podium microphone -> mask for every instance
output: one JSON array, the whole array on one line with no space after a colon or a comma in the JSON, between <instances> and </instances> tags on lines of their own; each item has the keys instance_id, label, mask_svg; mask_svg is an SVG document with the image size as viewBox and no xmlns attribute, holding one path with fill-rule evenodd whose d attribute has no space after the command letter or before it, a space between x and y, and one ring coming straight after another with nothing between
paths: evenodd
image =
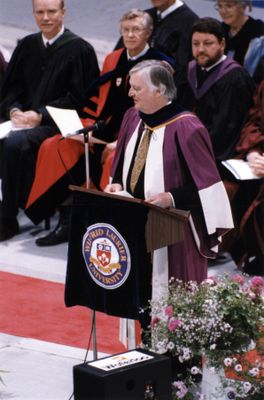
<instances>
[{"instance_id":1,"label":"podium microphone","mask_svg":"<svg viewBox=\"0 0 264 400\"><path fill-rule=\"evenodd\" d=\"M99 120L93 125L86 127L85 127L74 132L69 133L63 136L65 137L69 137L81 134L85 134L91 131L97 131L103 129L105 126L106 125L104 120Z\"/></svg>"}]
</instances>

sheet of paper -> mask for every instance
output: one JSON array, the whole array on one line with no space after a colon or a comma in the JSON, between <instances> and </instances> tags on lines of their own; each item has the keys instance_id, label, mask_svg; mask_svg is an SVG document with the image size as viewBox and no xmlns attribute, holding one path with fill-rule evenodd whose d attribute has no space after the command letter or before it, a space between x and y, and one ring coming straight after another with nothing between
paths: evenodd
<instances>
[{"instance_id":1,"label":"sheet of paper","mask_svg":"<svg viewBox=\"0 0 264 400\"><path fill-rule=\"evenodd\" d=\"M237 179L242 180L260 179L261 178L255 175L254 175L247 161L235 159L228 159L230 160L222 161L222 163Z\"/></svg>"},{"instance_id":2,"label":"sheet of paper","mask_svg":"<svg viewBox=\"0 0 264 400\"><path fill-rule=\"evenodd\" d=\"M68 137L69 136L80 129L84 128L76 110L67 109L63 109L49 106L46 106L46 108L49 113L58 127L61 133L64 137Z\"/></svg>"},{"instance_id":3,"label":"sheet of paper","mask_svg":"<svg viewBox=\"0 0 264 400\"><path fill-rule=\"evenodd\" d=\"M3 139L8 136L10 132L12 129L12 123L11 121L7 121L0 124L0 139Z\"/></svg>"},{"instance_id":4,"label":"sheet of paper","mask_svg":"<svg viewBox=\"0 0 264 400\"><path fill-rule=\"evenodd\" d=\"M110 193L112 194L126 197L133 198L135 197L133 196L128 192L124 190L121 191L113 192Z\"/></svg>"}]
</instances>

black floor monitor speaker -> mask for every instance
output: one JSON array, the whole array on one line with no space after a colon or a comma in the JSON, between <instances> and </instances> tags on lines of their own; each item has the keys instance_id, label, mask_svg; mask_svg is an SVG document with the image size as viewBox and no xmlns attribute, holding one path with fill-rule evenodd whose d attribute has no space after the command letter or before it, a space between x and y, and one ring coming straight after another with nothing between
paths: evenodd
<instances>
[{"instance_id":1,"label":"black floor monitor speaker","mask_svg":"<svg viewBox=\"0 0 264 400\"><path fill-rule=\"evenodd\" d=\"M143 400L147 399L158 400L171 400L171 361L168 357L140 349L141 350L134 350L90 362L77 365L73 367L74 395L74 400Z\"/></svg>"}]
</instances>

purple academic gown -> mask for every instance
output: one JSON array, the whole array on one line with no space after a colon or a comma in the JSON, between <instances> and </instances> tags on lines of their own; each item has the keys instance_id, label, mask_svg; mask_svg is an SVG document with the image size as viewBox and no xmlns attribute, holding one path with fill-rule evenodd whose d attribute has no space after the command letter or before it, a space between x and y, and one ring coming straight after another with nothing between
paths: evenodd
<instances>
[{"instance_id":1,"label":"purple academic gown","mask_svg":"<svg viewBox=\"0 0 264 400\"><path fill-rule=\"evenodd\" d=\"M233 227L229 202L216 167L208 131L195 115L188 112L178 114L179 119L167 125L164 129L163 154L164 186L166 191L183 187L187 184L185 176L186 169L178 155L179 146L199 193L203 193L200 207L190 211L196 229L191 228L189 223L185 229L184 240L168 247L169 276L186 281L193 280L200 282L207 278L207 259L215 257L217 251L212 250L219 242L220 236ZM140 117L137 109L131 108L125 114L119 135L115 158L113 164L111 176L113 177L123 150L125 150L140 121ZM222 201L221 208L215 206L216 214L220 214L212 224L208 234L207 222L210 226L210 210L214 209L215 198L210 198L214 193L214 188L217 188L216 195L224 198L216 200ZM179 208L176 200L175 207Z\"/></svg>"}]
</instances>

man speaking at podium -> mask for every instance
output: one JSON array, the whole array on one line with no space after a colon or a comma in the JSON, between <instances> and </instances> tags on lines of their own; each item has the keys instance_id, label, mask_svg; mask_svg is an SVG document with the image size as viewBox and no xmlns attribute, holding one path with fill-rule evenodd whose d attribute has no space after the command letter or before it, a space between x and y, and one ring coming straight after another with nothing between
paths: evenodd
<instances>
[{"instance_id":1,"label":"man speaking at podium","mask_svg":"<svg viewBox=\"0 0 264 400\"><path fill-rule=\"evenodd\" d=\"M174 84L171 68L165 61L148 60L137 64L129 73L131 88L129 94L133 99L135 106L127 111L124 117L119 135L115 159L113 163L111 184L107 185L105 191L111 193L123 190L152 204L165 208L175 207L179 209L190 210L189 222L185 229L184 241L154 251L153 258L153 269L152 298L156 298L172 276L185 281L192 280L200 282L207 277L207 260L216 256L222 235L234 227L228 198L216 167L208 132L199 119L192 113L179 106L176 101L176 88Z\"/></svg>"}]
</instances>

